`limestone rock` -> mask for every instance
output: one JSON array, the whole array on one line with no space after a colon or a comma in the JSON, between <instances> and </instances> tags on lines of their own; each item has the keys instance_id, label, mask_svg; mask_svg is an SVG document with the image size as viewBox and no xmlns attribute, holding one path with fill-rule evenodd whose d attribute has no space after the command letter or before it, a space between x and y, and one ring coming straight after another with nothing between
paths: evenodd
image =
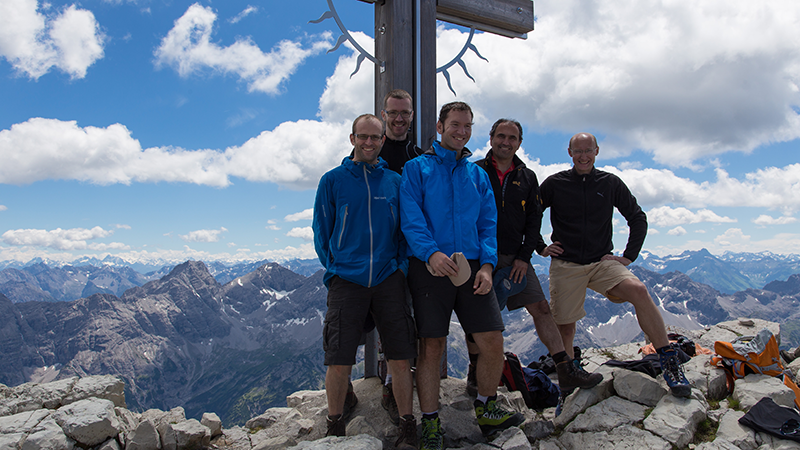
<instances>
[{"instance_id":1,"label":"limestone rock","mask_svg":"<svg viewBox=\"0 0 800 450\"><path fill-rule=\"evenodd\" d=\"M358 435L351 437L328 437L314 441L307 441L301 442L296 446L289 448L292 450L382 450L383 446L380 440L374 437L367 435Z\"/></svg>"},{"instance_id":2,"label":"limestone rock","mask_svg":"<svg viewBox=\"0 0 800 450\"><path fill-rule=\"evenodd\" d=\"M645 430L649 431L661 437L680 448L686 446L691 440L699 422L705 418L708 405L700 392L694 390L691 398L680 398L669 395L663 397L652 412L644 421Z\"/></svg>"},{"instance_id":3,"label":"limestone rock","mask_svg":"<svg viewBox=\"0 0 800 450\"><path fill-rule=\"evenodd\" d=\"M197 450L207 446L210 442L211 432L209 428L203 425L195 419L190 419L171 426L175 436L177 450Z\"/></svg>"},{"instance_id":4,"label":"limestone rock","mask_svg":"<svg viewBox=\"0 0 800 450\"><path fill-rule=\"evenodd\" d=\"M155 425L149 420L144 420L138 424L137 428L128 435L125 442L126 446L126 450L161 450L161 441Z\"/></svg>"},{"instance_id":5,"label":"limestone rock","mask_svg":"<svg viewBox=\"0 0 800 450\"><path fill-rule=\"evenodd\" d=\"M644 420L646 406L636 403L615 396L607 399L589 408L583 413L577 416L565 429L566 432L581 432L610 431L622 425L628 425Z\"/></svg>"},{"instance_id":6,"label":"limestone rock","mask_svg":"<svg viewBox=\"0 0 800 450\"><path fill-rule=\"evenodd\" d=\"M741 409L748 410L764 397L770 397L779 405L794 408L794 403L795 395L793 390L783 384L781 380L777 378L759 374L751 374L742 379L736 380L734 390L732 397L740 402Z\"/></svg>"},{"instance_id":7,"label":"limestone rock","mask_svg":"<svg viewBox=\"0 0 800 450\"><path fill-rule=\"evenodd\" d=\"M560 437L559 442L563 448L568 449L593 450L606 450L610 449L619 450L639 450L643 449L654 450L671 450L672 446L669 442L648 432L629 425L624 425L611 431L580 433L565 433Z\"/></svg>"},{"instance_id":8,"label":"limestone rock","mask_svg":"<svg viewBox=\"0 0 800 450\"><path fill-rule=\"evenodd\" d=\"M203 413L200 423L205 426L209 428L212 438L222 434L222 423L218 415L214 413Z\"/></svg>"},{"instance_id":9,"label":"limestone rock","mask_svg":"<svg viewBox=\"0 0 800 450\"><path fill-rule=\"evenodd\" d=\"M110 400L93 398L78 401L61 407L53 414L53 418L69 437L84 445L93 446L101 443L111 437L115 437L119 431L120 424L114 409L114 405Z\"/></svg>"},{"instance_id":10,"label":"limestone rock","mask_svg":"<svg viewBox=\"0 0 800 450\"><path fill-rule=\"evenodd\" d=\"M594 372L603 374L603 380L597 385L590 389L578 389L566 398L560 415L553 420L555 427L563 427L578 415L584 411L589 407L596 404L605 399L610 397L615 394L613 383L613 379L615 370L608 366L601 366Z\"/></svg>"},{"instance_id":11,"label":"limestone rock","mask_svg":"<svg viewBox=\"0 0 800 450\"><path fill-rule=\"evenodd\" d=\"M614 391L620 396L634 402L650 406L655 406L662 397L668 394L668 390L659 384L657 380L643 373L624 369L617 369L614 374L613 381Z\"/></svg>"},{"instance_id":12,"label":"limestone rock","mask_svg":"<svg viewBox=\"0 0 800 450\"><path fill-rule=\"evenodd\" d=\"M61 427L52 418L48 417L31 429L20 449L27 450L72 450L74 446L75 442L67 436Z\"/></svg>"},{"instance_id":13,"label":"limestone rock","mask_svg":"<svg viewBox=\"0 0 800 450\"><path fill-rule=\"evenodd\" d=\"M743 450L754 450L757 446L755 440L755 434L753 430L739 424L738 420L745 415L745 412L729 409L722 417L719 423L718 429L716 434L717 438L728 442Z\"/></svg>"}]
</instances>

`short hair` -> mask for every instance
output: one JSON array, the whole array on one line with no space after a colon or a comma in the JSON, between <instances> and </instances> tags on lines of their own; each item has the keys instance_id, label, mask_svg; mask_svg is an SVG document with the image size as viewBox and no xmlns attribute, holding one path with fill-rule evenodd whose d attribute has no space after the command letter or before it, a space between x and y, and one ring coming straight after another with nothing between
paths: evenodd
<instances>
[{"instance_id":1,"label":"short hair","mask_svg":"<svg viewBox=\"0 0 800 450\"><path fill-rule=\"evenodd\" d=\"M580 137L587 136L591 138L594 147L597 148L598 146L596 138L593 134L584 132L582 132L574 135L570 140L568 149L572 149L572 148L574 141Z\"/></svg>"},{"instance_id":2,"label":"short hair","mask_svg":"<svg viewBox=\"0 0 800 450\"><path fill-rule=\"evenodd\" d=\"M383 103L384 109L386 106L389 98L393 98L402 100L407 98L412 104L413 109L413 100L410 94L406 91L402 89L395 89L388 92L384 97Z\"/></svg>"},{"instance_id":3,"label":"short hair","mask_svg":"<svg viewBox=\"0 0 800 450\"><path fill-rule=\"evenodd\" d=\"M519 132L519 138L521 142L523 138L523 132L521 124L517 120L511 119L501 118L496 121L492 126L490 132L490 138L493 138L497 128L500 124L510 123L514 125L518 128Z\"/></svg>"},{"instance_id":4,"label":"short hair","mask_svg":"<svg viewBox=\"0 0 800 450\"><path fill-rule=\"evenodd\" d=\"M450 111L468 111L470 115L471 119L475 117L471 109L471 108L468 104L464 102L457 101L455 102L451 102L443 105L440 111L438 121L444 124L448 115Z\"/></svg>"},{"instance_id":5,"label":"short hair","mask_svg":"<svg viewBox=\"0 0 800 450\"><path fill-rule=\"evenodd\" d=\"M375 115L367 113L368 114L363 114L359 116L353 121L352 128L352 134L356 135L356 129L357 123L363 119L373 119L377 121L381 126L381 135L385 134L385 125L383 121Z\"/></svg>"}]
</instances>

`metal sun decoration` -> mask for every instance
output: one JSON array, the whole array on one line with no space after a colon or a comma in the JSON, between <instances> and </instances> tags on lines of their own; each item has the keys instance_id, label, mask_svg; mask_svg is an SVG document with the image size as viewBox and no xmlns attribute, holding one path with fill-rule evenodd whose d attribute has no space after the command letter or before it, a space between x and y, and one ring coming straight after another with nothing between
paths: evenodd
<instances>
[{"instance_id":1,"label":"metal sun decoration","mask_svg":"<svg viewBox=\"0 0 800 450\"><path fill-rule=\"evenodd\" d=\"M350 74L350 78L358 72L364 59L368 59L382 68L385 66L385 61L379 61L356 42L350 33L343 24L336 11L332 0L327 0L329 8L319 19L308 21L316 24L332 17L342 33L339 37L334 47L328 50L327 53L335 51L345 42L349 41L359 53L354 72ZM488 62L488 59L482 56L472 42L475 31L475 27L470 27L470 32L467 40L461 50L451 61L436 69L436 73L443 73L449 89L455 96L456 93L452 86L450 76L448 69L457 64L461 67L466 76L474 82L475 80L468 71L465 63L462 58L467 50L471 50L481 59Z\"/></svg>"}]
</instances>

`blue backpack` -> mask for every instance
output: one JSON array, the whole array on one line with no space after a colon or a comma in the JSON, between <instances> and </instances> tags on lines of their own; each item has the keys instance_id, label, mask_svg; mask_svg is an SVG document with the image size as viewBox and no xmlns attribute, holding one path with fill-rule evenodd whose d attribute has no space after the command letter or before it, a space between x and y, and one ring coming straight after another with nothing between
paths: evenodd
<instances>
[{"instance_id":1,"label":"blue backpack","mask_svg":"<svg viewBox=\"0 0 800 450\"><path fill-rule=\"evenodd\" d=\"M513 352L505 352L505 359L501 382L504 385L511 391L520 391L527 406L532 409L540 411L548 407L553 407L557 405L560 397L560 390L542 370L526 367L521 364L519 358Z\"/></svg>"}]
</instances>

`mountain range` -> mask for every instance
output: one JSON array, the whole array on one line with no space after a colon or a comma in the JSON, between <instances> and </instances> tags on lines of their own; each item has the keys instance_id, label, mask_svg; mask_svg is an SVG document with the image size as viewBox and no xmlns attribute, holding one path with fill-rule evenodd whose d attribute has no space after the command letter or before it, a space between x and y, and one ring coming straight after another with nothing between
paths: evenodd
<instances>
[{"instance_id":1,"label":"mountain range","mask_svg":"<svg viewBox=\"0 0 800 450\"><path fill-rule=\"evenodd\" d=\"M327 295L317 261L297 260L281 264L266 262L230 265L189 261L142 274L123 264L50 266L41 261L0 270L0 344L4 363L0 368L0 383L13 386L30 381L49 381L74 375L117 374L125 378L127 403L132 410L183 406L190 418L207 411L216 412L228 425L237 424L273 406L284 406L286 395L301 389L320 389L324 380L321 333ZM798 258L772 255L728 255L725 260L701 251L676 257L658 258L647 254L630 269L647 285L667 324L684 329L697 329L737 317L759 318L782 323L783 347L800 344L800 270L779 279L775 274L790 273ZM611 303L589 290L586 303L587 316L579 322L576 343L583 347L608 347L643 337L630 307ZM506 349L517 353L525 363L548 353L537 337L531 318L524 309L504 313ZM448 346L448 366L450 375L463 378L468 363L462 330L454 320ZM716 284L738 279L768 281L759 288L748 287L729 293L694 279L714 272L732 275ZM546 293L548 288L546 261L533 260ZM698 262L690 268L687 261Z\"/></svg>"}]
</instances>

